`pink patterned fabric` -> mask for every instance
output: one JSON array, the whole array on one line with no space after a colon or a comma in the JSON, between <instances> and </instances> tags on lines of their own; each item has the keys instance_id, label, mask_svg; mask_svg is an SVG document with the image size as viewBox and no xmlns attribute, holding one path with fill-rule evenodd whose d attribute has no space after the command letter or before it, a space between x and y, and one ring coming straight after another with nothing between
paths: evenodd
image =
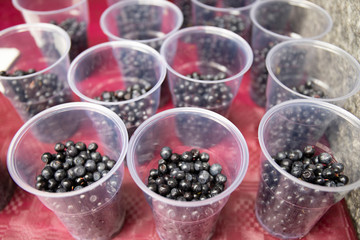
<instances>
[{"instance_id":1,"label":"pink patterned fabric","mask_svg":"<svg viewBox=\"0 0 360 240\"><path fill-rule=\"evenodd\" d=\"M249 75L247 74L242 83L238 94L232 106L229 118L242 132L248 144L250 155L250 163L245 179L238 188L232 193L227 204L222 211L218 220L216 230L213 236L212 240L238 239L269 240L276 239L264 231L256 219L254 209L255 201L259 178L259 162L260 150L257 138L257 128L261 118L264 113L264 109L257 107L251 100L248 93L249 83ZM9 203L0 213L0 239L23 239L42 240L73 239L54 214L49 210L35 197L19 188L16 188L15 193ZM141 191L134 182L127 169L124 181L125 200L127 211L124 225L120 233L116 235L114 239L131 239L138 240L143 239L154 240L159 238L156 232L151 210L146 201ZM355 231L344 201L341 201L330 209L320 221L304 239L309 240L317 239L340 240L357 239ZM22 123L10 104L1 93L0 95L0 159L4 164L8 146L13 136ZM101 14L106 8L106 1L89 0L90 12L91 17L89 42L90 46L107 41L99 26L99 19ZM0 5L0 30L16 24L23 23L22 15L11 5L11 0L1 0ZM162 111L171 107L171 102L158 110Z\"/></svg>"}]
</instances>

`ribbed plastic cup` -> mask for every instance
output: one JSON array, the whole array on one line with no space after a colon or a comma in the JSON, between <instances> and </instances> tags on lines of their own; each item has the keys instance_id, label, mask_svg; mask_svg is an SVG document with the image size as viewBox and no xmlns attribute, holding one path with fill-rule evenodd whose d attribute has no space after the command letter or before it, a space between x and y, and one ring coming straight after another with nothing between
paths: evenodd
<instances>
[{"instance_id":1,"label":"ribbed plastic cup","mask_svg":"<svg viewBox=\"0 0 360 240\"><path fill-rule=\"evenodd\" d=\"M179 8L174 4L168 1L162 0L121 0L106 9L101 16L100 21L100 25L103 32L108 37L109 41L130 40L136 41L150 46L159 51L164 40L180 29L183 23L183 15ZM160 106L165 105L171 98L167 81L165 81L161 87L161 91Z\"/></svg>"},{"instance_id":2,"label":"ribbed plastic cup","mask_svg":"<svg viewBox=\"0 0 360 240\"><path fill-rule=\"evenodd\" d=\"M254 54L254 61L251 72L250 96L255 103L260 106L265 107L266 103L266 88L268 75L265 64L265 59L270 49L277 44L284 41L301 38L312 39L320 39L332 29L332 20L329 14L323 9L309 1L297 0L269 0L267 1L258 1L252 8L250 12L250 16L252 23L252 33L251 44Z\"/></svg>"},{"instance_id":3,"label":"ribbed plastic cup","mask_svg":"<svg viewBox=\"0 0 360 240\"><path fill-rule=\"evenodd\" d=\"M71 63L68 74L68 81L71 88L76 95L83 101L89 102L104 106L114 111L124 122L129 132L129 137L137 127L145 120L156 112L159 106L160 94L160 87L165 78L166 72L166 68L160 55L156 50L144 44L133 41L114 41L100 44L92 47L82 53ZM95 97L102 97L104 92L113 92L113 96L117 90L124 91L129 88L132 89L135 85L140 87L136 93L134 88L131 92L131 96L127 100L117 101L102 101ZM143 88L147 89L147 93L139 92Z\"/></svg>"},{"instance_id":4,"label":"ribbed plastic cup","mask_svg":"<svg viewBox=\"0 0 360 240\"><path fill-rule=\"evenodd\" d=\"M214 232L218 218L230 195L241 183L247 171L249 156L248 149L245 140L239 130L229 120L214 112L198 108L175 108L158 113L144 122L135 132L130 141L127 156L127 162L130 173L135 182L142 191L152 210L157 232L161 239L177 239L200 240L210 239ZM185 202L166 198L152 191L147 187L149 172L153 167L157 169L160 151L164 146L168 146L175 152L180 154L195 148L210 155L210 164L218 163L222 165L222 173L227 176L227 181L223 192L206 200ZM208 130L197 131L200 125ZM203 141L195 141L201 137ZM217 138L213 138L216 133Z\"/></svg>"},{"instance_id":5,"label":"ribbed plastic cup","mask_svg":"<svg viewBox=\"0 0 360 240\"><path fill-rule=\"evenodd\" d=\"M52 106L72 101L73 99L71 91L67 83L66 74L70 65L68 55L70 47L70 40L66 32L59 27L50 24L40 23L35 24L23 24L11 27L0 31L0 49L12 52L13 56L9 54L7 58L3 58L1 62L7 62L0 71L0 92L9 99L13 106L24 121L26 121L36 114Z\"/></svg>"},{"instance_id":6,"label":"ribbed plastic cup","mask_svg":"<svg viewBox=\"0 0 360 240\"><path fill-rule=\"evenodd\" d=\"M88 48L88 36L87 32L89 21L89 12L87 0L53 0L49 1L43 0L12 0L13 6L21 12L26 23L51 23L62 27L69 35L71 39L70 60L74 59L78 54Z\"/></svg>"},{"instance_id":7,"label":"ribbed plastic cup","mask_svg":"<svg viewBox=\"0 0 360 240\"><path fill-rule=\"evenodd\" d=\"M204 0L191 0L192 4L193 13L192 18L192 23L199 26L203 25L219 27L224 28L236 33L242 37L248 42L250 43L251 33L251 28L252 26L250 16L250 10L257 0L245 0L241 1L237 0L218 0L214 1Z\"/></svg>"},{"instance_id":8,"label":"ribbed plastic cup","mask_svg":"<svg viewBox=\"0 0 360 240\"><path fill-rule=\"evenodd\" d=\"M271 49L268 54L266 60L266 65L268 73L267 92L267 99L266 110L286 100L303 98L328 102L342 107L348 99L359 91L360 87L360 66L356 59L342 49L328 43L315 40L310 40L301 39L297 40L293 40L280 43Z\"/></svg>"},{"instance_id":9,"label":"ribbed plastic cup","mask_svg":"<svg viewBox=\"0 0 360 240\"><path fill-rule=\"evenodd\" d=\"M265 113L259 125L258 135L262 154L260 158L261 167L260 174L260 181L255 208L257 219L264 229L275 237L287 239L296 239L301 238L308 234L322 216L326 213L329 208L342 199L349 192L360 187L360 174L358 170L360 163L358 156L360 149L359 141L360 131L360 120L349 112L337 106L324 102L298 99L284 102L275 106ZM349 179L349 183L343 186L329 187L306 182L292 175L275 162L273 157L279 152L301 149L308 145L315 146L315 155L325 152L329 153L335 161L344 164L344 173Z\"/></svg>"},{"instance_id":10,"label":"ribbed plastic cup","mask_svg":"<svg viewBox=\"0 0 360 240\"><path fill-rule=\"evenodd\" d=\"M175 107L199 107L214 111L224 116L228 115L233 100L237 93L244 74L248 71L251 66L253 59L252 51L248 43L238 35L228 30L209 26L197 26L180 30L171 36L164 42L160 52L165 60L168 71L168 76L167 76L173 103ZM190 75L195 72L206 77L202 80L196 79ZM214 80L209 76L221 75L224 77Z\"/></svg>"},{"instance_id":11,"label":"ribbed plastic cup","mask_svg":"<svg viewBox=\"0 0 360 240\"><path fill-rule=\"evenodd\" d=\"M78 102L59 105L46 110L32 118L21 127L12 140L8 150L7 161L8 169L13 180L24 190L34 195L59 218L66 228L75 239L109 239L121 230L125 217L125 208L123 204L121 188L124 175L124 160L128 145L128 137L125 125L117 115L107 108L95 104ZM76 142L83 142L87 145L92 142L98 143L97 151L116 161L114 167L104 176L99 180L79 190L62 193L40 191L35 188L36 178L41 172L45 165L41 158L42 154L46 152L54 153L54 145L58 142L64 143L69 140ZM66 121L69 115L74 116L73 121L67 124L73 124L77 127L76 131L69 131L66 138L57 135L51 142L45 143L40 141L32 133L35 128L52 118ZM44 136L49 133L43 132Z\"/></svg>"}]
</instances>

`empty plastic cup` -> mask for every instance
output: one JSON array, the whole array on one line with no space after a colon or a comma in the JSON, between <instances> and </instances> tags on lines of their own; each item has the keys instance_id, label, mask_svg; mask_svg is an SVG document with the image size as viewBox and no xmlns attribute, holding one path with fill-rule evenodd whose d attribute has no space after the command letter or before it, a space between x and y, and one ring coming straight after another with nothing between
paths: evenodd
<instances>
[{"instance_id":1,"label":"empty plastic cup","mask_svg":"<svg viewBox=\"0 0 360 240\"><path fill-rule=\"evenodd\" d=\"M59 26L65 30L69 35L71 39L70 60L74 59L77 55L88 47L88 39L87 32L89 21L89 13L87 0L53 0L49 1L43 0L12 0L13 6L21 12L26 23L51 23Z\"/></svg>"},{"instance_id":2,"label":"empty plastic cup","mask_svg":"<svg viewBox=\"0 0 360 240\"><path fill-rule=\"evenodd\" d=\"M224 117L214 112L198 108L175 108L158 113L144 122L135 132L130 141L127 156L127 162L130 173L135 182L142 191L152 210L157 232L161 239L177 239L200 240L210 239L216 228L216 222L231 193L237 188L242 181L246 173L249 159L248 149L245 140L237 127ZM166 146L170 147L174 153L181 153L195 149L209 154L210 158L209 164L219 163L222 167L222 173L227 176L224 191L207 199L198 201L181 201L167 198L151 190L147 187L150 169L157 169L161 149ZM207 130L196 131L199 125L210 127L211 131ZM213 130L217 133L217 138L213 138Z\"/></svg>"},{"instance_id":3,"label":"empty plastic cup","mask_svg":"<svg viewBox=\"0 0 360 240\"><path fill-rule=\"evenodd\" d=\"M112 5L103 12L100 21L101 28L110 41L127 40L132 40L146 44L158 50L159 50L163 41L169 36L175 32L181 27L183 20L183 16L179 8L171 2L160 0L124 0Z\"/></svg>"},{"instance_id":4,"label":"empty plastic cup","mask_svg":"<svg viewBox=\"0 0 360 240\"><path fill-rule=\"evenodd\" d=\"M74 93L84 101L93 103L107 107L115 112L124 122L129 132L129 136L144 120L156 113L159 105L160 93L160 87L164 80L166 73L166 68L160 55L157 51L147 45L131 41L114 41L100 44L92 47L82 53L71 63L68 74L68 78L69 84Z\"/></svg>"},{"instance_id":5,"label":"empty plastic cup","mask_svg":"<svg viewBox=\"0 0 360 240\"><path fill-rule=\"evenodd\" d=\"M0 90L10 101L21 117L25 121L45 109L62 103L69 102L73 100L71 91L67 83L66 74L70 64L68 54L70 47L70 41L69 37L64 30L54 25L41 23L35 24L22 24L0 31L0 51L4 51L7 57L1 60L0 79Z\"/></svg>"},{"instance_id":6,"label":"empty plastic cup","mask_svg":"<svg viewBox=\"0 0 360 240\"><path fill-rule=\"evenodd\" d=\"M342 107L348 99L359 91L360 87L360 66L356 59L342 49L328 43L314 40L308 40L300 39L298 40L293 40L280 43L271 49L268 54L266 60L266 65L268 73L267 92L266 91L267 101L266 108L268 109L284 101L292 99L303 98L328 102Z\"/></svg>"},{"instance_id":7,"label":"empty plastic cup","mask_svg":"<svg viewBox=\"0 0 360 240\"><path fill-rule=\"evenodd\" d=\"M324 102L299 99L284 102L275 106L265 113L260 123L258 133L261 150L260 182L255 207L257 219L266 231L276 237L287 239L296 239L304 237L327 211L333 205L338 202L350 191L360 186L360 174L358 170L359 162L358 153L360 149L358 142L360 134L360 120L355 116L340 107ZM336 183L332 183L339 172L335 173L335 167L329 171L325 169L325 158L317 157L320 153L330 156L329 161L344 164L343 173L349 180L347 185ZM298 178L296 171L289 171L284 162L294 161L289 164L295 164L295 155L290 156L290 152L294 153L298 149L302 151L309 144L316 151L312 158L304 154L297 155L296 163L302 162L303 174ZM325 182L319 182L317 178L322 178ZM288 157L283 157L286 151ZM333 173L326 175L325 171ZM328 182L330 186L324 185Z\"/></svg>"},{"instance_id":8,"label":"empty plastic cup","mask_svg":"<svg viewBox=\"0 0 360 240\"><path fill-rule=\"evenodd\" d=\"M252 23L252 33L251 44L254 54L254 62L251 71L250 95L253 101L260 106L265 107L266 101L266 87L268 74L266 70L265 61L267 55L270 49L277 44L283 41L300 38L313 39L320 39L332 29L332 20L330 16L325 10L314 4L308 1L298 0L269 0L267 1L258 1L252 8L250 12L250 16Z\"/></svg>"},{"instance_id":9,"label":"empty plastic cup","mask_svg":"<svg viewBox=\"0 0 360 240\"><path fill-rule=\"evenodd\" d=\"M160 52L165 60L167 66L168 72L167 76L173 103L175 107L199 107L214 111L225 116L229 113L229 110L233 100L237 93L243 76L249 69L252 63L253 57L252 51L248 43L238 35L228 30L209 26L199 26L182 29L165 40Z\"/></svg>"},{"instance_id":10,"label":"empty plastic cup","mask_svg":"<svg viewBox=\"0 0 360 240\"><path fill-rule=\"evenodd\" d=\"M202 25L213 26L227 29L238 34L250 43L251 33L251 27L250 12L251 8L257 0L215 0L217 1L209 0L192 0L192 4L193 14L192 19L193 25Z\"/></svg>"},{"instance_id":11,"label":"empty plastic cup","mask_svg":"<svg viewBox=\"0 0 360 240\"><path fill-rule=\"evenodd\" d=\"M36 196L48 208L54 212L73 237L77 239L109 239L121 230L126 215L121 194L121 187L124 175L124 160L128 145L128 137L125 125L117 115L107 108L95 104L78 102L64 104L45 110L31 119L21 127L12 140L8 150L7 161L8 169L13 180L24 190ZM112 169L105 174L98 180L93 177L94 182L80 189L66 192L56 192L56 186L53 192L38 190L35 186L38 175L49 176L42 174L45 164L42 160L43 153L47 152L55 154L54 145L59 142L65 143L70 140L75 143L82 142L88 146L93 142L98 145L97 152L108 157L116 162ZM42 124L50 118L55 118L66 121L69 115L74 117L70 124L76 125L77 130L68 132L68 137L64 138L58 135L53 138L51 142L45 143L41 142L32 133L34 128ZM51 161L49 165L54 174L52 180L56 179L54 166ZM68 169L66 179L70 179L69 171L81 165L77 165ZM80 185L83 180L76 178L74 182ZM76 174L80 178L80 171L74 170ZM95 159L92 155L90 151L91 159ZM49 132L43 132L44 136ZM65 167L65 163L59 166ZM62 182L59 186L64 186Z\"/></svg>"}]
</instances>

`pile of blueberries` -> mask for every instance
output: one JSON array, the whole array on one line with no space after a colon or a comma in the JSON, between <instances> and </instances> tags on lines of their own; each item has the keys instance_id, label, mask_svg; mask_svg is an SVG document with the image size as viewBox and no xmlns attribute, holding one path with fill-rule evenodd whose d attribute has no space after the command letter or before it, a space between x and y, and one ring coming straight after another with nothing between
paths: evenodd
<instances>
[{"instance_id":1,"label":"pile of blueberries","mask_svg":"<svg viewBox=\"0 0 360 240\"><path fill-rule=\"evenodd\" d=\"M209 109L223 115L225 115L229 108L233 97L231 90L231 88L224 83L219 83L213 84L196 82L188 81L184 81L180 80L175 83L174 90L174 102L176 107L189 107L193 106L198 107ZM217 74L209 74L203 75L194 71L193 73L187 75L187 77L198 80L216 81L219 80L224 79L227 77L225 73L221 72Z\"/></svg>"},{"instance_id":2,"label":"pile of blueberries","mask_svg":"<svg viewBox=\"0 0 360 240\"><path fill-rule=\"evenodd\" d=\"M66 31L70 37L71 41L71 47L69 55L70 55L70 60L72 60L83 51L87 49L88 48L87 31L87 23L84 21L79 21L75 18L68 18L63 21L59 23L54 20L49 23L56 25L60 27Z\"/></svg>"},{"instance_id":3,"label":"pile of blueberries","mask_svg":"<svg viewBox=\"0 0 360 240\"><path fill-rule=\"evenodd\" d=\"M156 103L153 99L149 98L144 98L144 99L127 104L112 105L109 109L116 113L124 122L128 130L133 127L136 128L152 114L152 110ZM128 100L136 98L144 94L150 90L153 86L148 81L142 80L137 83L129 85L125 90L107 91L102 92L100 96L94 98L95 100L107 102L119 102Z\"/></svg>"},{"instance_id":4,"label":"pile of blueberries","mask_svg":"<svg viewBox=\"0 0 360 240\"><path fill-rule=\"evenodd\" d=\"M273 157L276 163L293 176L302 180L308 182L319 185L331 187L340 186L344 186L349 182L349 178L343 174L344 168L344 164L334 161L332 157L329 153L325 152L315 155L315 148L310 145L304 147L303 151L298 149L286 152L287 151L283 151L279 152Z\"/></svg>"},{"instance_id":5,"label":"pile of blueberries","mask_svg":"<svg viewBox=\"0 0 360 240\"><path fill-rule=\"evenodd\" d=\"M113 167L116 163L116 161L111 159L106 155L102 155L97 151L98 146L95 142L91 143L87 146L82 142L74 142L70 140L64 144L60 142L55 144L54 149L57 153L44 152L41 157L41 160L46 164L39 175L36 178L36 183L35 185L36 189L49 192L67 192L81 189L97 181L107 174Z\"/></svg>"},{"instance_id":6,"label":"pile of blueberries","mask_svg":"<svg viewBox=\"0 0 360 240\"><path fill-rule=\"evenodd\" d=\"M299 93L310 97L317 98L324 98L325 96L325 92L320 89L318 89L316 85L310 80L309 80L305 82L305 83L293 88L293 90Z\"/></svg>"},{"instance_id":7,"label":"pile of blueberries","mask_svg":"<svg viewBox=\"0 0 360 240\"><path fill-rule=\"evenodd\" d=\"M72 101L72 96L70 91L63 91L68 86L65 86L63 81L59 79L57 75L53 73L43 73L34 77L24 78L20 80L10 80L5 84L9 84L5 88L5 95L14 101L16 108L21 110L22 113L27 119L44 110L50 107L60 104ZM0 71L0 76L13 77L17 77L24 76L35 73L36 69L30 69L26 71L22 70L16 70L11 74L5 71Z\"/></svg>"},{"instance_id":8,"label":"pile of blueberries","mask_svg":"<svg viewBox=\"0 0 360 240\"><path fill-rule=\"evenodd\" d=\"M219 194L224 191L227 178L222 172L222 165L216 163L212 165L209 164L210 157L208 153L204 152L200 153L199 149L192 149L181 154L173 153L171 147L162 147L160 154L161 158L158 162L158 168L149 170L148 185L147 185L149 189L167 198L182 201L195 201L208 199Z\"/></svg>"}]
</instances>

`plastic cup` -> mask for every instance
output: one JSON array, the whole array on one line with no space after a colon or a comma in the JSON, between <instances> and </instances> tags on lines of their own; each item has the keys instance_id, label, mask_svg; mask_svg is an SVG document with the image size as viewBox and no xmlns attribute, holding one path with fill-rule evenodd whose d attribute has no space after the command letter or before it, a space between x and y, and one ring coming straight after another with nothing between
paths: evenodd
<instances>
[{"instance_id":1,"label":"plastic cup","mask_svg":"<svg viewBox=\"0 0 360 240\"><path fill-rule=\"evenodd\" d=\"M110 41L127 40L132 40L149 45L157 50L159 50L163 41L181 27L183 20L183 16L179 8L171 2L160 0L126 0L115 3L106 9L101 16L100 21L100 25L103 32L108 37Z\"/></svg>"},{"instance_id":2,"label":"plastic cup","mask_svg":"<svg viewBox=\"0 0 360 240\"><path fill-rule=\"evenodd\" d=\"M0 49L10 53L7 58L3 58L1 62L6 63L0 71L0 90L10 101L21 117L25 121L45 109L58 104L69 102L73 100L71 91L67 83L66 74L70 63L69 62L68 54L70 46L70 40L65 31L58 27L50 24L39 23L37 24L23 24L8 28L0 32Z\"/></svg>"},{"instance_id":3,"label":"plastic cup","mask_svg":"<svg viewBox=\"0 0 360 240\"><path fill-rule=\"evenodd\" d=\"M266 65L268 73L267 92L267 101L266 108L268 109L281 102L292 99L304 98L308 99L325 101L343 107L346 100L358 92L360 88L360 65L352 56L343 50L331 44L319 41L299 39L280 43L271 49L268 54L266 60Z\"/></svg>"},{"instance_id":4,"label":"plastic cup","mask_svg":"<svg viewBox=\"0 0 360 240\"><path fill-rule=\"evenodd\" d=\"M141 189L152 210L157 232L161 239L182 239L195 240L210 239L215 230L217 220L230 195L239 185L245 176L248 165L249 157L248 149L245 140L239 130L228 120L222 116L210 111L198 108L175 108L158 113L144 122L135 132L130 141L127 156L127 162L130 173L135 182ZM222 173L228 176L224 191L217 195L202 201L179 201L166 198L152 191L147 187L149 172L153 167L157 169L160 151L164 146L168 146L175 152L180 154L193 148L206 152L210 155L210 164L218 163L222 165ZM217 130L218 138L214 141L211 131L194 132L190 134L186 131L176 131L176 129L196 129L200 123L206 126L210 125ZM203 139L202 143L193 141L195 134L200 134ZM193 119L198 121L186 121L186 119Z\"/></svg>"},{"instance_id":5,"label":"plastic cup","mask_svg":"<svg viewBox=\"0 0 360 240\"><path fill-rule=\"evenodd\" d=\"M124 122L129 132L129 137L137 127L145 120L156 112L159 106L160 92L160 87L166 75L166 69L159 53L155 50L147 45L131 41L115 41L101 44L92 47L82 53L71 63L68 74L68 78L69 84L74 93L83 101L89 102L104 106L114 111ZM104 101L98 97L103 96L104 92L115 92L121 90L132 89L131 94L126 100L118 101ZM135 90L134 85L146 88L147 92L143 93Z\"/></svg>"},{"instance_id":6,"label":"plastic cup","mask_svg":"<svg viewBox=\"0 0 360 240\"><path fill-rule=\"evenodd\" d=\"M218 27L226 29L236 33L242 37L247 41L250 42L251 34L251 29L250 10L257 0L220 0L216 1L202 0L192 0L192 4L193 14L192 19L193 25L205 25Z\"/></svg>"},{"instance_id":7,"label":"plastic cup","mask_svg":"<svg viewBox=\"0 0 360 240\"><path fill-rule=\"evenodd\" d=\"M252 8L250 12L250 16L252 23L252 34L251 43L254 54L254 63L251 70L250 95L253 101L260 106L265 107L266 103L266 87L268 74L266 69L265 62L267 54L272 47L279 43L287 40L303 38L310 39L320 39L332 29L332 20L330 16L325 10L314 4L308 1L298 0L270 0L268 1L258 1Z\"/></svg>"},{"instance_id":8,"label":"plastic cup","mask_svg":"<svg viewBox=\"0 0 360 240\"><path fill-rule=\"evenodd\" d=\"M229 113L230 106L239 89L242 78L252 64L253 56L251 49L247 42L243 38L232 32L221 28L206 26L198 26L180 30L171 36L164 42L160 52L165 59L168 71L168 76L167 76L173 103L175 107L199 107L214 111L225 116ZM203 80L191 78L190 74L195 72L205 77ZM225 77L218 80L210 79L210 76L219 75L220 73Z\"/></svg>"},{"instance_id":9,"label":"plastic cup","mask_svg":"<svg viewBox=\"0 0 360 240\"><path fill-rule=\"evenodd\" d=\"M8 149L7 164L11 177L24 190L34 195L48 208L53 211L75 239L109 239L122 229L125 216L125 208L122 203L121 186L124 175L124 160L128 145L128 137L125 125L117 115L105 107L89 103L78 102L64 104L45 110L31 119L21 127L12 140ZM35 188L36 176L40 174L45 165L40 159L44 152L54 153L54 145L58 142L64 143L69 140L88 144L94 141L99 146L97 150L102 155L106 155L117 162L114 167L104 176L99 180L79 190L62 193L40 191ZM49 118L66 119L69 114L75 116L73 123L78 126L76 131L69 132L69 137L65 138L58 137L47 143L40 142L32 134L32 129L42 124Z\"/></svg>"},{"instance_id":10,"label":"plastic cup","mask_svg":"<svg viewBox=\"0 0 360 240\"><path fill-rule=\"evenodd\" d=\"M89 22L89 13L87 0L53 0L49 1L43 0L12 0L13 6L21 12L26 23L51 23L59 26L65 30L69 35L71 39L70 60L74 59L78 54L88 48L88 41L87 30Z\"/></svg>"},{"instance_id":11,"label":"plastic cup","mask_svg":"<svg viewBox=\"0 0 360 240\"><path fill-rule=\"evenodd\" d=\"M300 99L284 102L271 108L263 117L260 123L258 133L261 150L261 160L260 181L255 208L257 219L264 229L276 237L288 239L302 238L308 233L331 206L338 202L349 192L360 186L360 174L358 170L359 163L358 154L360 147L357 143L360 132L360 120L349 112L337 106L324 102ZM345 165L344 174L350 178L349 182L346 186L330 187L318 185L303 181L293 176L277 164L272 156L281 151L297 149L302 149L307 145L315 146L316 154L326 152L332 155L333 159Z\"/></svg>"}]
</instances>

